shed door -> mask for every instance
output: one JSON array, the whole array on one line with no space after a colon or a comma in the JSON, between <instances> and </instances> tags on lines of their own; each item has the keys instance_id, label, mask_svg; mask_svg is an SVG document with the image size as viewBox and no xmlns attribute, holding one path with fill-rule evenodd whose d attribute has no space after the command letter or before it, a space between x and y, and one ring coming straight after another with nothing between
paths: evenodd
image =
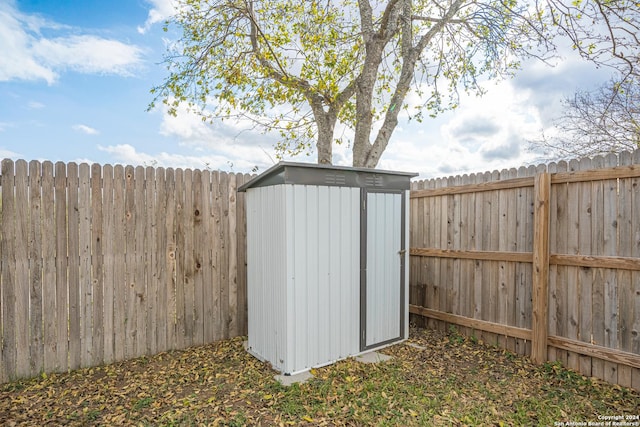
<instances>
[{"instance_id":1,"label":"shed door","mask_svg":"<svg viewBox=\"0 0 640 427\"><path fill-rule=\"evenodd\" d=\"M399 339L402 332L402 304L404 299L402 282L404 258L403 220L404 214L403 192L376 192L369 190L363 190L362 234L367 240L362 242L361 279L361 351Z\"/></svg>"}]
</instances>

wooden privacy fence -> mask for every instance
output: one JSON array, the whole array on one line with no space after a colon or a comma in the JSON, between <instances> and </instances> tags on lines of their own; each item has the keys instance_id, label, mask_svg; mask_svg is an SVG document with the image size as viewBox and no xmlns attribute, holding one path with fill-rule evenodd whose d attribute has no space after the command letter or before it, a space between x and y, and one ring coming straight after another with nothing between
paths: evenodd
<instances>
[{"instance_id":1,"label":"wooden privacy fence","mask_svg":"<svg viewBox=\"0 0 640 427\"><path fill-rule=\"evenodd\" d=\"M629 153L474 175L413 182L411 197L411 224L410 311L431 327L444 328L448 324L459 325L465 334L479 334L483 340L531 357L538 362L556 361L585 375L598 377L612 383L640 389L640 151Z\"/></svg>"},{"instance_id":2,"label":"wooden privacy fence","mask_svg":"<svg viewBox=\"0 0 640 427\"><path fill-rule=\"evenodd\" d=\"M0 382L37 375L42 372L57 372L202 344L246 333L246 293L244 198L235 191L250 176L219 172L144 167L33 162L2 160L0 181L0 362Z\"/></svg>"}]
</instances>

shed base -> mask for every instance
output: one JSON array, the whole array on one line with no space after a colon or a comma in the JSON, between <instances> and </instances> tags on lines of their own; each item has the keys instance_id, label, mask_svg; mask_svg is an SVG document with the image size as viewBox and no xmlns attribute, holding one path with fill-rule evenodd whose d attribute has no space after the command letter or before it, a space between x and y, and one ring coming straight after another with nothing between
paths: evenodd
<instances>
[{"instance_id":1,"label":"shed base","mask_svg":"<svg viewBox=\"0 0 640 427\"><path fill-rule=\"evenodd\" d=\"M286 372L275 367L271 362L252 350L252 349L248 347L248 341L244 341L244 347L246 351L261 362L270 363L272 368L276 371L281 373L284 376L293 376L305 373L311 370L331 365L339 361L348 359L349 358L354 358L358 361L364 363L376 363L388 360L391 358L381 353L377 353L377 351L406 341L406 339L402 339L400 340L385 344L375 348L365 350L365 351L316 365L301 370Z\"/></svg>"}]
</instances>

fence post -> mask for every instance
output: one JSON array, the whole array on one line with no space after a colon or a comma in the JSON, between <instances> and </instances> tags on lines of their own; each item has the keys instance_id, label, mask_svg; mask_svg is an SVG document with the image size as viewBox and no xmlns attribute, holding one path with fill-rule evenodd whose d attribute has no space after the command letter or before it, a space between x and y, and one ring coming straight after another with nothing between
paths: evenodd
<instances>
[{"instance_id":1,"label":"fence post","mask_svg":"<svg viewBox=\"0 0 640 427\"><path fill-rule=\"evenodd\" d=\"M534 201L535 205L534 218L533 263L533 277L532 308L533 312L532 321L532 347L531 356L534 362L539 364L544 363L547 359L548 315L548 290L549 268L549 229L550 207L550 195L551 183L550 174L546 172L535 175L534 186Z\"/></svg>"}]
</instances>

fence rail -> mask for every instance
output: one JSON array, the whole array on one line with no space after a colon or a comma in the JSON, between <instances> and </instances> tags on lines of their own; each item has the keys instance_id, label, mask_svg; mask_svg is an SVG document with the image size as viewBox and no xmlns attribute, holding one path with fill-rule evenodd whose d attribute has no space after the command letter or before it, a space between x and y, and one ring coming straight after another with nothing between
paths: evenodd
<instances>
[{"instance_id":1,"label":"fence rail","mask_svg":"<svg viewBox=\"0 0 640 427\"><path fill-rule=\"evenodd\" d=\"M428 326L442 329L448 324L459 325L465 334L479 334L483 340L531 357L538 362L559 360L566 366L589 376L595 376L612 383L640 389L640 151L631 153L474 175L413 182L411 198L411 240L410 311L425 318Z\"/></svg>"},{"instance_id":2,"label":"fence rail","mask_svg":"<svg viewBox=\"0 0 640 427\"><path fill-rule=\"evenodd\" d=\"M0 332L0 382L37 375L41 372L57 372L202 344L246 333L246 295L244 198L235 191L250 175L183 169L36 162L2 160L0 181Z\"/></svg>"}]
</instances>

